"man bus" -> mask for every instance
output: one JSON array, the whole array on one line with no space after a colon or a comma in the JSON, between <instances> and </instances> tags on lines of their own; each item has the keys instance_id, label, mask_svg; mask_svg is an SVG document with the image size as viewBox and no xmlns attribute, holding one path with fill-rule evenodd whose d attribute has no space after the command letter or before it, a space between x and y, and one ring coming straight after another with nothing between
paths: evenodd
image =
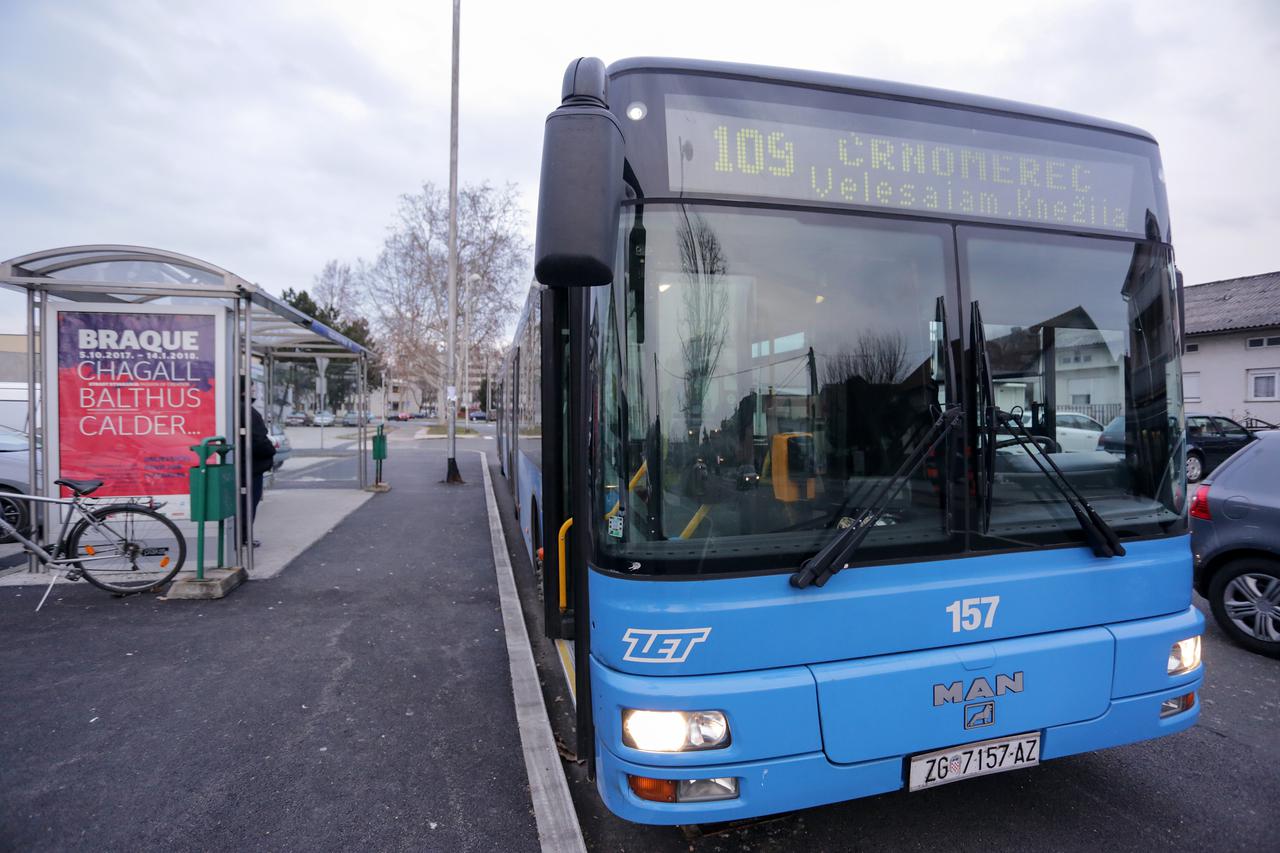
<instances>
[{"instance_id":1,"label":"man bus","mask_svg":"<svg viewBox=\"0 0 1280 853\"><path fill-rule=\"evenodd\" d=\"M1190 605L1191 558L1186 527L1178 294L1159 151L1148 133L1123 125L994 99L822 74L703 62L633 59L609 66L588 58L569 66L560 107L547 118L533 291L503 378L502 454L531 554L540 561L548 635L573 642L579 750L611 810L636 823L691 824L757 816L906 788L913 791L1187 729L1199 715L1201 615ZM1065 413L1126 420L1123 455L1057 438Z\"/></svg>"}]
</instances>

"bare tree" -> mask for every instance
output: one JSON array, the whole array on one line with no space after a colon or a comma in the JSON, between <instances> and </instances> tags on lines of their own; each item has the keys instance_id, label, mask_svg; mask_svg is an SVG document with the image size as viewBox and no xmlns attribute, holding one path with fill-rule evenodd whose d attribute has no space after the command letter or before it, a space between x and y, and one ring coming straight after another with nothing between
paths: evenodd
<instances>
[{"instance_id":1,"label":"bare tree","mask_svg":"<svg viewBox=\"0 0 1280 853\"><path fill-rule=\"evenodd\" d=\"M334 313L349 318L363 316L360 305L362 294L361 284L357 275L357 270L349 263L334 259L327 262L320 272L314 278L311 293L317 305L330 309Z\"/></svg>"},{"instance_id":2,"label":"bare tree","mask_svg":"<svg viewBox=\"0 0 1280 853\"><path fill-rule=\"evenodd\" d=\"M695 444L701 439L704 402L725 344L728 328L728 294L724 279L728 271L728 264L719 238L699 215L684 216L684 223L677 232L683 277L682 353L685 367L684 373L683 406L688 427Z\"/></svg>"},{"instance_id":3,"label":"bare tree","mask_svg":"<svg viewBox=\"0 0 1280 853\"><path fill-rule=\"evenodd\" d=\"M864 332L852 347L845 347L827 359L823 372L825 384L841 384L855 376L870 384L882 385L895 384L903 380L907 362L908 345L905 337L900 331L882 333Z\"/></svg>"},{"instance_id":4,"label":"bare tree","mask_svg":"<svg viewBox=\"0 0 1280 853\"><path fill-rule=\"evenodd\" d=\"M417 193L402 196L396 218L374 263L359 263L353 275L367 303L390 369L400 379L417 384L423 391L439 390L448 382L437 345L447 339L447 241L448 201L446 193L428 181ZM498 339L517 308L516 296L522 289L532 249L523 235L524 213L519 207L514 184L497 188L486 183L460 188L458 203L458 241L461 309L470 312L469 341L460 342L464 349L471 343Z\"/></svg>"}]
</instances>

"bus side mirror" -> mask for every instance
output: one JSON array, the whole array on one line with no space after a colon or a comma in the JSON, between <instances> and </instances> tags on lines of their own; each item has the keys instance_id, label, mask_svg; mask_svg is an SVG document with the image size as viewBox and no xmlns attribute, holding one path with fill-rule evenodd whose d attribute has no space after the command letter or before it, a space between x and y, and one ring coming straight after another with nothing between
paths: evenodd
<instances>
[{"instance_id":1,"label":"bus side mirror","mask_svg":"<svg viewBox=\"0 0 1280 853\"><path fill-rule=\"evenodd\" d=\"M539 194L535 256L535 276L540 283L552 287L574 287L607 284L613 280L621 203L623 198L623 134L617 120L607 108L607 77L602 60L584 57L570 64L565 74L561 107L548 116L545 127Z\"/></svg>"}]
</instances>

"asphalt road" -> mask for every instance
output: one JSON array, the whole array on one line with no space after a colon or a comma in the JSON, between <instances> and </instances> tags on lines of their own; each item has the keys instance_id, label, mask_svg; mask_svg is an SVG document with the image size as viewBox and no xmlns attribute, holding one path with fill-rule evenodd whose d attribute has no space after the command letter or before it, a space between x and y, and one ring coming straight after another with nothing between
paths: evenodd
<instances>
[{"instance_id":1,"label":"asphalt road","mask_svg":"<svg viewBox=\"0 0 1280 853\"><path fill-rule=\"evenodd\" d=\"M221 602L157 601L149 597L114 598L85 584L60 587L41 614L31 612L42 589L0 588L0 850L346 850L533 851L539 847L516 725L478 456L459 455L467 486L444 486L444 449L397 441L388 475L394 491L371 499L273 580L252 581Z\"/></svg>"},{"instance_id":2,"label":"asphalt road","mask_svg":"<svg viewBox=\"0 0 1280 853\"><path fill-rule=\"evenodd\" d=\"M593 851L650 851L654 853L708 853L712 851L973 851L1280 850L1280 662L1244 651L1229 641L1209 616L1204 651L1206 678L1200 722L1195 728L1171 737L1053 761L1034 768L974 779L914 794L899 792L800 812L738 828L715 826L682 829L637 826L620 820L603 808L581 765L565 764L587 845ZM541 619L533 605L532 571L508 524L507 537L542 675L545 697L559 738L568 745L574 742L571 708L552 645L541 638ZM503 482L494 465L495 482Z\"/></svg>"}]
</instances>

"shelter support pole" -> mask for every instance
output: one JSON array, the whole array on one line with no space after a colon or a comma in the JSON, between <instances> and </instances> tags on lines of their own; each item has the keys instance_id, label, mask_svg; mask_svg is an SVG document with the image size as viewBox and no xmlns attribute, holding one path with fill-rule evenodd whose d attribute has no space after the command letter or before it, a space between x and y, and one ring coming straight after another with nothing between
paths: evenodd
<instances>
[{"instance_id":1,"label":"shelter support pole","mask_svg":"<svg viewBox=\"0 0 1280 853\"><path fill-rule=\"evenodd\" d=\"M358 362L358 389L357 398L359 407L358 420L359 487L363 489L368 485L367 478L367 434L368 426L366 420L366 415L369 411L369 403L367 381L367 358L362 355Z\"/></svg>"},{"instance_id":2,"label":"shelter support pole","mask_svg":"<svg viewBox=\"0 0 1280 853\"><path fill-rule=\"evenodd\" d=\"M253 526L253 498L252 494L254 477L252 454L252 418L250 410L252 403L252 363L253 307L247 295L244 301L244 320L245 328L243 340L243 374L245 378L242 389L243 403L243 419L242 428L244 432L245 462L243 476L246 497L245 530L245 559L241 564L250 576L254 569Z\"/></svg>"},{"instance_id":3,"label":"shelter support pole","mask_svg":"<svg viewBox=\"0 0 1280 853\"><path fill-rule=\"evenodd\" d=\"M28 407L27 429L28 447L28 477L29 491L38 495L40 490L37 484L37 440L36 417L37 412L36 381L36 338L41 332L42 323L36 321L36 301L35 292L31 289L26 290L27 309L26 313L28 330L27 341L27 385ZM39 562L34 554L28 553L28 572L36 572L39 568ZM27 508L33 522L42 505L29 502ZM41 538L38 533L32 537L39 542Z\"/></svg>"},{"instance_id":4,"label":"shelter support pole","mask_svg":"<svg viewBox=\"0 0 1280 853\"><path fill-rule=\"evenodd\" d=\"M241 324L242 299L238 297L234 300L232 329L233 375L230 392L227 396L232 405L233 447L232 458L237 467L236 488L237 501L232 532L236 566L244 566L243 547L245 493L243 491L244 478L243 473L247 459L242 424L244 412L242 396L240 396L239 379L242 375Z\"/></svg>"}]
</instances>

